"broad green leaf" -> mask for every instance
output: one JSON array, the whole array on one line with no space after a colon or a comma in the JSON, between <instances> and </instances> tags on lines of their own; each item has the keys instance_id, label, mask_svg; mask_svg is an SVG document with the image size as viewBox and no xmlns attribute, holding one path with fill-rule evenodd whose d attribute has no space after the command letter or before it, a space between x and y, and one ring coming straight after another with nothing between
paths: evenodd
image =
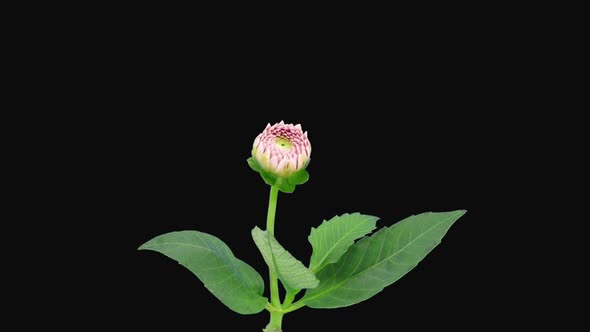
<instances>
[{"instance_id":1,"label":"broad green leaf","mask_svg":"<svg viewBox=\"0 0 590 332\"><path fill-rule=\"evenodd\" d=\"M196 231L181 231L164 234L156 237L142 245L139 249L157 251L175 260L187 268L197 276L211 293L232 310L241 314L253 314L262 311L268 301L262 296L264 285L262 278L252 267L235 257L227 245L215 236Z\"/></svg>"},{"instance_id":2,"label":"broad green leaf","mask_svg":"<svg viewBox=\"0 0 590 332\"><path fill-rule=\"evenodd\" d=\"M256 226L252 231L252 236L264 259L269 267L281 281L285 287L290 290L297 290L317 287L319 282L313 273L306 268L303 264L282 247L274 237L266 231L263 231Z\"/></svg>"},{"instance_id":3,"label":"broad green leaf","mask_svg":"<svg viewBox=\"0 0 590 332\"><path fill-rule=\"evenodd\" d=\"M314 308L333 308L349 306L365 300L380 292L385 287L395 282L417 265L440 241L452 224L467 211L458 209L457 211L437 213L430 212L412 216L401 221L390 227L385 227L372 235L357 242L347 251L337 263L328 265L318 273L317 277L321 281L318 287L307 291L302 300L307 306Z\"/></svg>"},{"instance_id":4,"label":"broad green leaf","mask_svg":"<svg viewBox=\"0 0 590 332\"><path fill-rule=\"evenodd\" d=\"M344 214L323 222L318 228L312 228L311 234L308 238L312 246L313 250L309 268L312 272L316 273L329 264L337 262L340 258L354 242L356 239L360 238L373 231L376 227L376 222L379 218L372 216L354 213L352 214Z\"/></svg>"}]
</instances>

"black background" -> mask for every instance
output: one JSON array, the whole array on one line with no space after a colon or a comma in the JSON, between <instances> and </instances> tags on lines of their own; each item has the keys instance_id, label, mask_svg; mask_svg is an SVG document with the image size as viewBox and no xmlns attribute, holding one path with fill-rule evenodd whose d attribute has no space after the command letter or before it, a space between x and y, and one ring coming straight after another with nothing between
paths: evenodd
<instances>
[{"instance_id":1,"label":"black background","mask_svg":"<svg viewBox=\"0 0 590 332\"><path fill-rule=\"evenodd\" d=\"M25 65L33 72L20 78L41 89L22 98L23 129L11 139L28 143L14 160L23 173L11 198L32 197L17 207L18 224L48 242L10 273L40 289L21 304L27 311L36 306L47 314L63 300L70 307L49 319L86 328L145 330L227 330L260 331L269 320L266 314L242 316L227 309L188 270L160 254L136 249L154 236L171 231L194 229L212 234L226 242L236 255L254 267L266 279L267 269L249 234L254 225L264 228L269 187L246 164L253 140L269 122L301 123L313 145L309 181L291 194L279 194L276 237L294 256L307 263L312 250L307 240L310 228L337 214L356 211L381 217L378 225L390 225L410 215L428 211L469 210L449 231L441 244L411 272L376 296L352 307L329 310L302 309L285 317L285 330L426 329L502 327L533 301L545 305L547 283L540 286L529 282L561 273L562 256L552 237L535 236L539 229L555 233L560 227L547 226L550 193L553 183L580 184L579 179L563 180L576 165L555 157L570 155L570 142L560 143L561 129L574 134L575 117L561 123L562 99L549 91L547 66L545 33L519 19L525 29L512 29L500 15L486 21L483 11L467 15L457 11L462 20L431 11L440 21L430 22L423 12L364 23L346 15L335 15L344 22L325 21L325 27L307 27L305 22L278 28L245 15L247 23L227 24L227 17L210 23L196 17L167 21L159 16L123 13L124 27L103 18L89 30L64 23L64 34L47 31L47 42L30 54L41 55ZM548 160L568 166L560 173ZM540 247L529 244L530 239L542 241ZM21 250L23 241L18 244L7 249ZM31 274L20 273L27 267L35 270ZM565 196L570 190L554 191Z\"/></svg>"},{"instance_id":2,"label":"black background","mask_svg":"<svg viewBox=\"0 0 590 332\"><path fill-rule=\"evenodd\" d=\"M164 40L159 48L129 46L135 51L116 53L97 72L99 87L89 99L100 112L79 131L92 127L93 140L83 148L90 152L94 197L84 213L95 220L100 267L85 274L101 281L88 285L95 295L86 298L106 300L109 305L96 310L111 324L139 330L187 330L237 329L258 332L269 322L267 313L247 316L237 315L212 296L192 273L161 254L136 249L147 240L166 232L194 229L214 235L226 242L236 256L254 267L267 282L267 268L249 234L254 225L264 229L269 188L247 164L253 141L269 122L301 123L312 144L310 180L291 194L279 194L276 235L285 248L307 265L312 250L307 238L311 228L340 213L359 212L380 217L379 226L390 225L410 215L430 211L469 210L456 222L436 249L410 273L372 298L351 307L328 310L300 309L284 318L285 331L336 329L420 328L434 323L439 329L471 326L473 319L490 327L513 312L484 309L497 296L505 256L493 255L499 237L493 225L505 219L519 192L506 178L506 174L527 176L511 156L521 145L509 139L519 128L513 117L512 82L505 74L502 59L474 44L463 54L449 44L419 48L410 42L393 53L374 45L351 53L344 43L339 51L315 53L287 47L267 53L235 43L223 48L210 47L201 53L180 43L166 46Z\"/></svg>"}]
</instances>

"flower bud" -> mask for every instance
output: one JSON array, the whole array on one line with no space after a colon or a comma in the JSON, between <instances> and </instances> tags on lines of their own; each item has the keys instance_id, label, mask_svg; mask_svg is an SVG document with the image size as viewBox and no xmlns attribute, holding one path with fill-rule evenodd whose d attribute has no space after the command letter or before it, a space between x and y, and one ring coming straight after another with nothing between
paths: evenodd
<instances>
[{"instance_id":1,"label":"flower bud","mask_svg":"<svg viewBox=\"0 0 590 332\"><path fill-rule=\"evenodd\" d=\"M307 136L307 132L303 132L300 124L295 125L291 124L286 124L282 121L273 125L268 124L262 133L257 136L253 144L252 154L252 158L248 159L251 168L260 173L266 183L272 186L278 186L281 191L286 192L292 192L296 185L306 182L309 176L305 169L310 161L311 145Z\"/></svg>"}]
</instances>

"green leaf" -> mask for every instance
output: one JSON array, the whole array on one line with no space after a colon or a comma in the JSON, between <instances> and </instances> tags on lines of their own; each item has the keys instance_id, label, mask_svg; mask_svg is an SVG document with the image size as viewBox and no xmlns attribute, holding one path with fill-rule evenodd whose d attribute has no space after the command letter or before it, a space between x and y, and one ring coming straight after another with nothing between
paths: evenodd
<instances>
[{"instance_id":1,"label":"green leaf","mask_svg":"<svg viewBox=\"0 0 590 332\"><path fill-rule=\"evenodd\" d=\"M139 249L159 252L175 260L187 268L197 276L211 293L232 310L241 314L254 314L263 310L268 301L262 296L264 285L262 278L252 267L235 257L227 245L215 236L196 231L181 231L164 234L156 237L142 245Z\"/></svg>"},{"instance_id":2,"label":"green leaf","mask_svg":"<svg viewBox=\"0 0 590 332\"><path fill-rule=\"evenodd\" d=\"M450 212L435 213L429 212L407 218L390 227L384 227L370 237L364 238L353 245L337 263L328 265L318 273L317 277L321 281L318 287L307 291L301 301L311 308L334 308L348 306L361 302L380 292L385 287L395 282L417 265L440 241L452 224L466 212L464 209Z\"/></svg>"},{"instance_id":3,"label":"green leaf","mask_svg":"<svg viewBox=\"0 0 590 332\"><path fill-rule=\"evenodd\" d=\"M274 237L266 231L263 231L256 226L252 231L252 236L265 261L269 267L282 282L286 289L291 290L297 290L317 287L319 282L315 275L310 271L298 260L282 247Z\"/></svg>"},{"instance_id":4,"label":"green leaf","mask_svg":"<svg viewBox=\"0 0 590 332\"><path fill-rule=\"evenodd\" d=\"M312 246L313 250L309 268L312 272L317 273L327 265L333 263L337 262L353 243L356 239L360 238L373 231L376 227L376 223L379 218L372 216L354 213L352 214L344 214L323 222L318 228L312 228L311 234L308 238Z\"/></svg>"}]
</instances>

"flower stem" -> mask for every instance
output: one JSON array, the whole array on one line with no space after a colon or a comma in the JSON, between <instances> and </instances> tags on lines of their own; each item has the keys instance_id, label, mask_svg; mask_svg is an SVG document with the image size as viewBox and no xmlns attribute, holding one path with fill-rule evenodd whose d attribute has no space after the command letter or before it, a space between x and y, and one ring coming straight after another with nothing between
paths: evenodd
<instances>
[{"instance_id":1,"label":"flower stem","mask_svg":"<svg viewBox=\"0 0 590 332\"><path fill-rule=\"evenodd\" d=\"M269 323L264 331L273 332L282 332L282 320L284 313L282 312L271 312L271 314L270 323Z\"/></svg>"},{"instance_id":2,"label":"flower stem","mask_svg":"<svg viewBox=\"0 0 590 332\"><path fill-rule=\"evenodd\" d=\"M275 186L271 186L267 218L267 230L270 235L274 236L275 216L279 189ZM271 304L274 308L281 309L281 304L277 276L271 271L269 271ZM277 331L281 331L282 319L284 313L275 311L270 312L271 317L269 325L267 328L272 328Z\"/></svg>"},{"instance_id":3,"label":"flower stem","mask_svg":"<svg viewBox=\"0 0 590 332\"><path fill-rule=\"evenodd\" d=\"M267 229L270 234L274 236L274 229L277 201L279 189L275 186L271 186L267 218Z\"/></svg>"}]
</instances>

